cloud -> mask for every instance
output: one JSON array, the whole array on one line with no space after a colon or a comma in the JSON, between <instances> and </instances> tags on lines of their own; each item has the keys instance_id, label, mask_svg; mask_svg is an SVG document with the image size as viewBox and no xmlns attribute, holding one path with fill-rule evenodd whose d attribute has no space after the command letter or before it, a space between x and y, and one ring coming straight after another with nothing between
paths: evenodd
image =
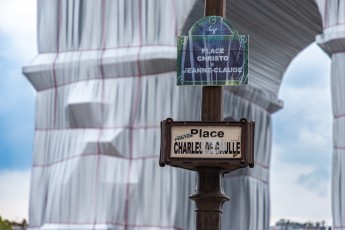
<instances>
[{"instance_id":1,"label":"cloud","mask_svg":"<svg viewBox=\"0 0 345 230\"><path fill-rule=\"evenodd\" d=\"M330 59L314 44L307 48L293 60L286 73L281 88L280 97L284 102L284 109L273 115L273 143L271 165L271 192L272 224L282 218L300 222L324 220L331 225L331 189L332 145L332 115L330 85Z\"/></svg>"},{"instance_id":2,"label":"cloud","mask_svg":"<svg viewBox=\"0 0 345 230\"><path fill-rule=\"evenodd\" d=\"M28 221L28 203L29 193L30 171L28 170L21 171L0 171L0 179L1 183L0 190L0 216L7 219L21 222L24 217Z\"/></svg>"},{"instance_id":3,"label":"cloud","mask_svg":"<svg viewBox=\"0 0 345 230\"><path fill-rule=\"evenodd\" d=\"M330 65L331 61L324 51L314 43L305 48L302 52L297 55L287 69L283 81L283 87L287 87L285 86L296 88L314 87L323 88L323 86L328 85L329 78L328 78L330 71ZM299 73L298 77L292 77L297 72Z\"/></svg>"},{"instance_id":4,"label":"cloud","mask_svg":"<svg viewBox=\"0 0 345 230\"><path fill-rule=\"evenodd\" d=\"M36 55L36 0L14 0L12 1L0 0L1 7L0 10L0 104L0 153L1 160L0 165L0 170L12 168L25 168L30 167L31 163L32 147L34 128L34 91L32 87L22 74L21 67Z\"/></svg>"},{"instance_id":5,"label":"cloud","mask_svg":"<svg viewBox=\"0 0 345 230\"><path fill-rule=\"evenodd\" d=\"M12 1L4 0L0 0L1 7L0 24L0 30L12 34L16 34L20 36L24 35L31 34L32 28L35 28L36 22L36 18L35 14L36 10L36 4L37 0L10 0Z\"/></svg>"},{"instance_id":6,"label":"cloud","mask_svg":"<svg viewBox=\"0 0 345 230\"><path fill-rule=\"evenodd\" d=\"M33 54L37 53L36 38L36 16L37 8L36 4L37 0L0 0L0 6L1 4L0 13L0 41L2 45L0 46L1 50L0 57L4 57L11 58L18 60L26 61L26 62L34 57Z\"/></svg>"},{"instance_id":7,"label":"cloud","mask_svg":"<svg viewBox=\"0 0 345 230\"><path fill-rule=\"evenodd\" d=\"M284 106L283 110L273 115L273 133L274 131L273 141L278 145L284 146L284 153L280 155L281 160L286 160L291 162L298 161L302 161L306 164L313 164L330 163L330 159L332 148L332 117L330 79L330 60L315 44L310 46L301 54L295 59L284 76L287 80L283 82L280 96L284 101ZM299 83L304 80L303 84Z\"/></svg>"},{"instance_id":8,"label":"cloud","mask_svg":"<svg viewBox=\"0 0 345 230\"><path fill-rule=\"evenodd\" d=\"M0 74L2 77L0 79L0 156L2 160L0 162L0 170L6 168L15 168L30 167L31 163L32 148L34 131L34 98L35 94L32 87L21 73L21 67L22 65L20 61L10 60L0 58L0 67L1 65Z\"/></svg>"},{"instance_id":9,"label":"cloud","mask_svg":"<svg viewBox=\"0 0 345 230\"><path fill-rule=\"evenodd\" d=\"M315 167L331 168L332 138L332 115L330 87L329 80L329 71L327 75L315 75L310 84L301 88L294 82L298 82L301 76L309 76L308 71L293 68L305 62L305 58L311 58L310 55L299 55L299 58L296 58L290 67L288 72L285 77L290 79L290 84L282 86L281 97L284 101L284 109L273 115L273 141L275 145L281 147L280 154L273 152L278 158L276 160L283 160L292 163L296 162ZM309 53L314 50L316 53L313 57L314 61L308 61L316 63L325 58L325 54L319 52L319 47L311 46L303 52ZM318 72L323 73L323 69L329 69L330 62L326 62L325 65L318 65L313 68ZM313 84L313 79L320 82L317 84Z\"/></svg>"},{"instance_id":10,"label":"cloud","mask_svg":"<svg viewBox=\"0 0 345 230\"><path fill-rule=\"evenodd\" d=\"M28 218L28 204L29 194L30 172L27 168L31 165L33 135L34 129L34 121L33 117L34 105L34 96L33 89L22 74L21 71L22 66L36 55L37 51L36 40L36 0L0 0L0 97L0 180L1 184L0 189L0 215L4 218L17 221L21 221Z\"/></svg>"},{"instance_id":11,"label":"cloud","mask_svg":"<svg viewBox=\"0 0 345 230\"><path fill-rule=\"evenodd\" d=\"M310 191L315 192L320 196L325 196L328 194L330 185L328 182L329 182L329 175L327 172L321 171L312 171L314 172L303 174L301 174L298 179L298 183L304 187L310 190Z\"/></svg>"},{"instance_id":12,"label":"cloud","mask_svg":"<svg viewBox=\"0 0 345 230\"><path fill-rule=\"evenodd\" d=\"M272 167L272 171L276 172L271 174L271 226L281 218L288 219L299 222L313 221L313 222L325 220L328 225L332 223L330 188L329 179L322 177L323 181L319 186L315 184L316 180L321 178L314 177L307 178L307 175L313 175L314 169L311 167L307 167L303 164L299 164L297 163L293 164L281 162L276 162ZM315 186L313 189L319 191L316 193L311 190L307 186ZM309 185L305 186L306 182ZM273 148L277 151L276 147Z\"/></svg>"}]
</instances>

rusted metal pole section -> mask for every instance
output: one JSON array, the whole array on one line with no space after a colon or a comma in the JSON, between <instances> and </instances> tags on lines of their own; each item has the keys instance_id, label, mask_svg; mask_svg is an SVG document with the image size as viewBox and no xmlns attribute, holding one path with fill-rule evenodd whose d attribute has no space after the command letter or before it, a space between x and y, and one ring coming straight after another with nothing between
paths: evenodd
<instances>
[{"instance_id":1,"label":"rusted metal pole section","mask_svg":"<svg viewBox=\"0 0 345 230\"><path fill-rule=\"evenodd\" d=\"M196 202L196 230L220 230L221 227L222 204L230 199L225 194L223 190L223 174L222 170L215 168L203 168L198 170L197 184L195 193L189 197ZM223 86L206 86L202 88L202 97L201 120L204 121L223 121ZM220 16L225 17L225 0L205 0L205 16Z\"/></svg>"}]
</instances>

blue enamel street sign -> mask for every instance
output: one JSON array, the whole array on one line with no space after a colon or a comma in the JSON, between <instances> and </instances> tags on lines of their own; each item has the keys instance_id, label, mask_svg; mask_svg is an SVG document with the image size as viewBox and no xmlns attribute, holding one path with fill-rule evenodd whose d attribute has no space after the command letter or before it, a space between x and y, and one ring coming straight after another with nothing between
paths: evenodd
<instances>
[{"instance_id":1,"label":"blue enamel street sign","mask_svg":"<svg viewBox=\"0 0 345 230\"><path fill-rule=\"evenodd\" d=\"M239 35L237 31L231 25L229 21L219 16L210 16L201 19L195 23L188 33L188 36L179 36L177 43L177 85L192 85L209 86L232 85L240 85L248 83L248 70L249 36L243 35Z\"/></svg>"}]
</instances>

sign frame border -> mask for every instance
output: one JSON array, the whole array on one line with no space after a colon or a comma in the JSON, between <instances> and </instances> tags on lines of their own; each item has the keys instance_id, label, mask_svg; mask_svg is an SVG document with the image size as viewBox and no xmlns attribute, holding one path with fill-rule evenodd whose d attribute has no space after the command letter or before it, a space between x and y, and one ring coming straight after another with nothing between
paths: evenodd
<instances>
[{"instance_id":1,"label":"sign frame border","mask_svg":"<svg viewBox=\"0 0 345 230\"><path fill-rule=\"evenodd\" d=\"M177 86L236 86L247 85L249 81L249 35L238 34L238 31L232 26L230 21L224 17L218 16L208 16L200 19L192 26L187 35L182 35L177 37L177 55L176 70ZM182 66L183 67L184 63L182 63L184 50L184 42L190 43L189 42L190 39L201 39L206 37L209 39L213 39L222 41L223 40L236 41L234 40L240 41L243 39L244 48L243 49L243 72L241 77L237 80L234 79L218 81L219 80L208 82L204 80L194 81L186 81L184 75ZM212 19L217 20L221 20L222 23L229 27L229 31L233 34L215 34L211 35L203 34L194 34L194 32L197 28L201 22Z\"/></svg>"},{"instance_id":2,"label":"sign frame border","mask_svg":"<svg viewBox=\"0 0 345 230\"><path fill-rule=\"evenodd\" d=\"M243 118L238 122L232 121L217 121L215 122L211 121L207 122L195 121L174 121L170 118L166 118L168 119L161 121L161 143L160 158L159 162L161 167L168 165L172 166L196 171L201 168L219 168L226 171L232 171L241 168L249 166L250 167L254 167L254 137L255 121L248 121ZM220 126L241 127L241 157L239 158L200 158L189 158L185 157L181 158L177 157L171 157L171 130L173 126Z\"/></svg>"}]
</instances>

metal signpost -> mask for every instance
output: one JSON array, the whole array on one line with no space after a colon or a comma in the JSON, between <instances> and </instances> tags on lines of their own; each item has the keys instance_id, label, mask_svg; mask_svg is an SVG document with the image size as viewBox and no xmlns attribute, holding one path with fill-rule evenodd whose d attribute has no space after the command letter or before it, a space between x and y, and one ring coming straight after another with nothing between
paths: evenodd
<instances>
[{"instance_id":1,"label":"metal signpost","mask_svg":"<svg viewBox=\"0 0 345 230\"><path fill-rule=\"evenodd\" d=\"M191 121L174 121L170 118L161 122L161 146L160 163L161 167L168 165L196 171L198 174L196 192L189 197L196 202L196 230L221 230L221 224L222 204L230 199L223 192L223 174L247 166L254 167L254 122L242 119L238 122L231 122L223 121L223 85L237 85L248 84L248 36L240 35L225 18L225 0L205 0L205 17L194 24L187 36L178 37L177 68L177 84L202 86L202 97L201 122Z\"/></svg>"}]
</instances>

